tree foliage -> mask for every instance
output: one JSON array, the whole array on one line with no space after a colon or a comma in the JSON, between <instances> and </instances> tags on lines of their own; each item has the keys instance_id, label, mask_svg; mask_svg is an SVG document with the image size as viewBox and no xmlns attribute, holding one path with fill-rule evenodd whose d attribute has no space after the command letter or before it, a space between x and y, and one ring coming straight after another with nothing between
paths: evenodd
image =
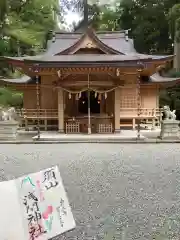
<instances>
[{"instance_id":1,"label":"tree foliage","mask_svg":"<svg viewBox=\"0 0 180 240\"><path fill-rule=\"evenodd\" d=\"M174 39L175 36L175 41L180 42L180 4L176 4L171 8L170 8L168 17L169 23L169 27L172 38Z\"/></svg>"},{"instance_id":2,"label":"tree foliage","mask_svg":"<svg viewBox=\"0 0 180 240\"><path fill-rule=\"evenodd\" d=\"M7 88L0 88L0 106L6 107L11 106L18 108L22 108L23 104L23 94L15 91L13 91Z\"/></svg>"},{"instance_id":3,"label":"tree foliage","mask_svg":"<svg viewBox=\"0 0 180 240\"><path fill-rule=\"evenodd\" d=\"M44 48L46 48L46 43L50 36L50 31L55 29L57 25L57 17L60 16L59 8L58 4L58 0L1 0L0 3L0 55L12 56L33 55L43 51ZM7 68L4 64L1 63L0 75L5 75L8 73Z\"/></svg>"},{"instance_id":4,"label":"tree foliage","mask_svg":"<svg viewBox=\"0 0 180 240\"><path fill-rule=\"evenodd\" d=\"M46 46L46 43L50 36L50 30L54 30L57 25L57 20L60 15L58 3L58 0L0 0L0 56L12 56L33 55L43 51ZM0 105L7 106L21 106L23 101L22 94L10 90L5 88L0 88ZM5 63L0 62L0 76L12 76L18 72L13 73Z\"/></svg>"},{"instance_id":5,"label":"tree foliage","mask_svg":"<svg viewBox=\"0 0 180 240\"><path fill-rule=\"evenodd\" d=\"M180 37L180 7L179 0L116 0L112 3L107 1L100 5L98 0L61 0L59 5L59 0L0 0L0 55L7 55L14 56L27 54L28 55L36 54L46 47L47 40L51 35L49 30L54 30L57 26L57 15L59 23L65 15L67 11L73 11L79 14L80 19L83 19L87 13L88 15L88 19L91 20L92 26L97 30L111 30L130 29L130 36L135 40L135 47L137 51L143 53L168 54L173 52L172 45L175 34L178 41ZM7 67L3 66L0 71L0 75L3 75L7 74ZM88 5L88 13L86 10Z\"/></svg>"},{"instance_id":6,"label":"tree foliage","mask_svg":"<svg viewBox=\"0 0 180 240\"><path fill-rule=\"evenodd\" d=\"M62 0L61 2L61 6L64 10L63 12L65 15L67 10L68 11L74 12L79 15L79 19L80 19L78 23L73 22L73 28L76 29L80 27L84 24L86 24L84 21L86 17L85 15L87 11L88 16L88 19L91 24L92 27L97 30L105 30L112 31L110 30L120 29L120 25L119 25L117 20L119 17L119 13L115 11L116 0L107 1L89 0L90 1L84 0ZM87 10L84 9L87 8Z\"/></svg>"},{"instance_id":7,"label":"tree foliage","mask_svg":"<svg viewBox=\"0 0 180 240\"><path fill-rule=\"evenodd\" d=\"M55 13L57 14L59 10L58 7L58 0L1 0L0 3L0 54L3 55L11 55L11 56L27 54L29 55L38 51L44 48L50 30L53 30L56 26L56 22Z\"/></svg>"},{"instance_id":8,"label":"tree foliage","mask_svg":"<svg viewBox=\"0 0 180 240\"><path fill-rule=\"evenodd\" d=\"M168 14L171 7L179 1L175 0L135 0L137 1L131 0L122 0L120 6L117 10L119 10L120 16L120 23L122 28L127 29L131 29L132 37L134 38L136 47L139 52L148 53L155 53L166 54L172 52L171 46L172 44L172 39L170 39L169 29Z\"/></svg>"}]
</instances>

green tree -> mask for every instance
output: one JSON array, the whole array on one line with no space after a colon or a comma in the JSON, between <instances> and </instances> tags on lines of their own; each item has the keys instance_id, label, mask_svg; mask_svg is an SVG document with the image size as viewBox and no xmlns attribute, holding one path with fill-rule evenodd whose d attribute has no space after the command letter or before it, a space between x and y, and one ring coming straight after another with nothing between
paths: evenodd
<instances>
[{"instance_id":1,"label":"green tree","mask_svg":"<svg viewBox=\"0 0 180 240\"><path fill-rule=\"evenodd\" d=\"M53 30L57 28L57 19L59 20L60 13L59 8L59 0L1 0L0 3L0 55L18 56L19 55L33 55L43 51L44 48L46 48L46 43L50 36L50 30ZM1 68L0 75L8 74L4 65Z\"/></svg>"},{"instance_id":2,"label":"green tree","mask_svg":"<svg viewBox=\"0 0 180 240\"><path fill-rule=\"evenodd\" d=\"M170 8L168 17L170 33L171 33L172 39L178 41L176 42L180 42L180 4L176 4L171 8Z\"/></svg>"},{"instance_id":3,"label":"green tree","mask_svg":"<svg viewBox=\"0 0 180 240\"><path fill-rule=\"evenodd\" d=\"M180 75L180 4L176 4L170 9L168 17L170 29L171 35L174 41L174 52L176 56L175 55L174 63L174 67L176 72L179 72L179 77Z\"/></svg>"},{"instance_id":4,"label":"green tree","mask_svg":"<svg viewBox=\"0 0 180 240\"><path fill-rule=\"evenodd\" d=\"M121 28L120 24L119 23L119 16L118 11L117 13L114 5L114 9L112 6L106 4L106 5L97 6L98 11L96 12L98 13L94 14L93 25L96 30L109 31L120 30Z\"/></svg>"},{"instance_id":5,"label":"green tree","mask_svg":"<svg viewBox=\"0 0 180 240\"><path fill-rule=\"evenodd\" d=\"M172 39L170 39L169 29L169 25L167 17L169 10L172 6L178 2L177 0L136 0L138 1L130 0L121 0L121 3L117 10L120 16L120 24L123 29L131 29L131 34L135 41L135 46L138 51L144 53L153 53L166 54L172 52Z\"/></svg>"},{"instance_id":6,"label":"green tree","mask_svg":"<svg viewBox=\"0 0 180 240\"><path fill-rule=\"evenodd\" d=\"M80 20L79 23L73 23L73 28L76 29L83 28L87 27L87 24L86 19L88 19L92 27L96 30L108 30L108 31L120 29L120 27L117 21L119 17L115 7L116 2L115 1L108 4L107 1L103 1L107 3L105 4L100 4L98 0L88 0L90 1L84 0L75 1L73 0L70 1L64 0L61 1L61 6L65 15L65 11L70 11L75 12L80 15L79 16Z\"/></svg>"}]
</instances>

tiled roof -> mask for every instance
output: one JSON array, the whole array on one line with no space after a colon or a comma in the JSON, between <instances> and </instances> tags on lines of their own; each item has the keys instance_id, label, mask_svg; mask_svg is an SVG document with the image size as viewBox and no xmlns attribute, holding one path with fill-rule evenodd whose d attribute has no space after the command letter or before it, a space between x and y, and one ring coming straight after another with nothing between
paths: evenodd
<instances>
[{"instance_id":1,"label":"tiled roof","mask_svg":"<svg viewBox=\"0 0 180 240\"><path fill-rule=\"evenodd\" d=\"M126 40L123 32L118 33L114 32L116 33L98 33L97 35L98 37L103 43L119 52L125 54L136 53L136 51L134 47L134 43L132 39L128 39L128 41Z\"/></svg>"},{"instance_id":2,"label":"tiled roof","mask_svg":"<svg viewBox=\"0 0 180 240\"><path fill-rule=\"evenodd\" d=\"M122 62L130 61L149 60L147 59L151 60L152 58L148 56L139 54L124 55L102 54L87 54L89 55L83 54L78 54L76 55L63 55L49 56L45 55L38 58L37 57L25 58L24 57L24 61L51 62L66 62L70 63L77 62L96 62L94 63L101 62L119 62L124 61Z\"/></svg>"},{"instance_id":3,"label":"tiled roof","mask_svg":"<svg viewBox=\"0 0 180 240\"><path fill-rule=\"evenodd\" d=\"M131 39L126 40L125 37L124 31L120 31L122 32L106 32L100 33L102 32L97 32L96 35L99 39L103 43L109 47L123 54L136 53L134 46L133 40ZM74 45L81 37L83 33L58 33L58 31L55 35L55 41L48 42L48 49L45 55L55 55L61 52Z\"/></svg>"},{"instance_id":4,"label":"tiled roof","mask_svg":"<svg viewBox=\"0 0 180 240\"><path fill-rule=\"evenodd\" d=\"M55 40L56 41L50 40L48 43L48 48L46 53L44 54L46 55L50 55L52 56L58 54L58 53L63 51L75 44L80 38L82 35L83 34L78 34L60 33L56 33Z\"/></svg>"}]
</instances>

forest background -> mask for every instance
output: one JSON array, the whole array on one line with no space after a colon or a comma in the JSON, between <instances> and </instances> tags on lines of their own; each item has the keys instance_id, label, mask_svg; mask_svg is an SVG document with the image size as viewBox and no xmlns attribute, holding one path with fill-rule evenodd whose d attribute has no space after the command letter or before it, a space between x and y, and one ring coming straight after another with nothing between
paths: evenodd
<instances>
[{"instance_id":1,"label":"forest background","mask_svg":"<svg viewBox=\"0 0 180 240\"><path fill-rule=\"evenodd\" d=\"M179 0L110 0L108 4L104 4L108 1L101 1L100 3L95 0L90 0L87 4L87 0L0 0L0 56L15 56L36 55L45 51L47 47L47 41L52 38L53 31L60 29L68 30L72 31L82 24L86 16L93 26L95 30L102 30L115 31L125 29L129 29L129 36L134 39L135 48L138 52L143 53L160 55L173 54L175 47L176 61L174 68L167 74L172 77L180 77L180 7ZM161 105L168 104L173 109L177 109L180 117L180 85L162 91L160 102ZM0 88L0 105L22 105L22 94L4 88ZM9 77L20 77L20 73L11 69L0 60L0 78ZM67 24L66 17L71 11L78 16L77 20L70 25Z\"/></svg>"}]
</instances>

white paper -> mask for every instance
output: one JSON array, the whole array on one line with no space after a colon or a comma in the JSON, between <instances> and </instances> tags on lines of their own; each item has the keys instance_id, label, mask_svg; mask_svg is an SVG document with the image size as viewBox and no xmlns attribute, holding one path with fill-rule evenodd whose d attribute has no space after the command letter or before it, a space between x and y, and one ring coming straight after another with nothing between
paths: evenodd
<instances>
[{"instance_id":1,"label":"white paper","mask_svg":"<svg viewBox=\"0 0 180 240\"><path fill-rule=\"evenodd\" d=\"M14 179L10 181L2 182L0 182L0 239L3 240L13 240L17 239L20 240L24 240L26 239L23 226L23 220L21 215L21 211L18 196L17 190Z\"/></svg>"},{"instance_id":2,"label":"white paper","mask_svg":"<svg viewBox=\"0 0 180 240\"><path fill-rule=\"evenodd\" d=\"M54 167L22 177L12 181L0 183L0 189L1 193L0 202L0 215L1 213L0 221L1 225L0 230L0 240L12 240L16 239L21 240L47 240L72 229L75 228L75 223L62 182L58 167Z\"/></svg>"}]
</instances>

